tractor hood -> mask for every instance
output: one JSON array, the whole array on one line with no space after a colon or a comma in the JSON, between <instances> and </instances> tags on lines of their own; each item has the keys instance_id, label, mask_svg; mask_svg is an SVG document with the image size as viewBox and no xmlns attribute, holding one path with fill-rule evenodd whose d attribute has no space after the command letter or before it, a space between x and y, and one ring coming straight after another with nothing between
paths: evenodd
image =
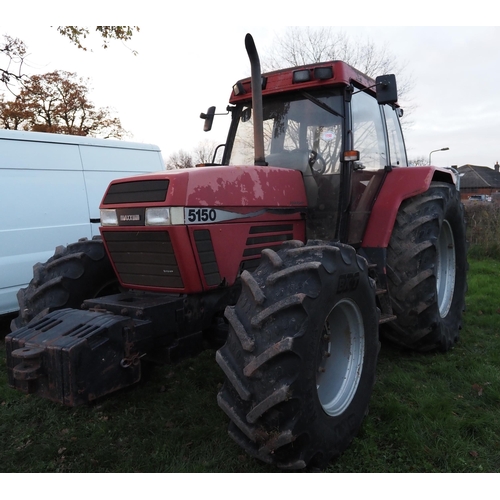
<instances>
[{"instance_id":1,"label":"tractor hood","mask_svg":"<svg viewBox=\"0 0 500 500\"><path fill-rule=\"evenodd\" d=\"M186 169L138 176L113 181L108 188L101 204L101 209L133 203L137 206L206 207L307 207L307 200L302 175L298 171L280 168L251 166L223 166Z\"/></svg>"}]
</instances>

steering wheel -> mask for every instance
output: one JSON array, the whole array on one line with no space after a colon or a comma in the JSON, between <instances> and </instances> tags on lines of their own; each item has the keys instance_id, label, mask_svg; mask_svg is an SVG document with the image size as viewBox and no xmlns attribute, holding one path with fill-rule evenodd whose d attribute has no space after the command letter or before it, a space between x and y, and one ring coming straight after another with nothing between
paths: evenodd
<instances>
[{"instance_id":1,"label":"steering wheel","mask_svg":"<svg viewBox=\"0 0 500 500\"><path fill-rule=\"evenodd\" d=\"M313 150L308 150L309 156L308 163L312 170L313 170L313 174L322 175L326 171L327 165L325 160L317 151Z\"/></svg>"}]
</instances>

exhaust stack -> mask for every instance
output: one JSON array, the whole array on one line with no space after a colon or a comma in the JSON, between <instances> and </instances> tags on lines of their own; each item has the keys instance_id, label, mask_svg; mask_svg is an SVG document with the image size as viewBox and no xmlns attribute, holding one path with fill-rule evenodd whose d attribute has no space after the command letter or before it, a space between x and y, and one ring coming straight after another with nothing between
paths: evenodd
<instances>
[{"instance_id":1,"label":"exhaust stack","mask_svg":"<svg viewBox=\"0 0 500 500\"><path fill-rule=\"evenodd\" d=\"M250 60L251 68L252 105L253 109L254 143L254 164L257 166L267 166L265 159L264 144L263 121L262 85L262 79L260 62L257 50L253 38L251 34L247 34L245 38L245 46Z\"/></svg>"}]
</instances>

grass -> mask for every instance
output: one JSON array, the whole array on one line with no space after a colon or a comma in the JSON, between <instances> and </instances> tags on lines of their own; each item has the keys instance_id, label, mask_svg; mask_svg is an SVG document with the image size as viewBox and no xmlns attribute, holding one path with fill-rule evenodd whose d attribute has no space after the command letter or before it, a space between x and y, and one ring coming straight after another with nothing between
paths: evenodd
<instances>
[{"instance_id":1,"label":"grass","mask_svg":"<svg viewBox=\"0 0 500 500\"><path fill-rule=\"evenodd\" d=\"M4 342L0 343L0 472L277 472L272 468L246 456L227 435L227 419L216 403L216 394L224 378L210 351L174 367L157 367L138 385L86 406L70 409L8 389L6 380ZM465 325L458 345L448 354L419 354L398 349L384 342L379 360L377 380L369 413L357 438L343 456L328 467L327 472L500 472L500 281L500 261L490 260L471 260Z\"/></svg>"}]
</instances>

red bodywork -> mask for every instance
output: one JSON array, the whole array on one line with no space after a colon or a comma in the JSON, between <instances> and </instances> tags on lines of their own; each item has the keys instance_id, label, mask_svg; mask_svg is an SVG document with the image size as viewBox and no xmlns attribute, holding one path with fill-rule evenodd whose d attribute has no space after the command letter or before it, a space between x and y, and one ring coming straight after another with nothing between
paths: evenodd
<instances>
[{"instance_id":1,"label":"red bodywork","mask_svg":"<svg viewBox=\"0 0 500 500\"><path fill-rule=\"evenodd\" d=\"M217 220L207 223L190 223L168 226L146 226L142 224L112 227L101 227L101 234L122 287L150 291L181 293L196 293L234 284L237 278L246 265L259 259L263 248L277 248L285 241L293 239L306 241L306 218L307 200L301 172L282 168L249 166L245 167L224 166L182 170L118 180L114 181L110 186L144 180L168 179L169 183L166 198L163 202L147 203L101 204L101 208L123 209L152 207L215 208L230 214L230 220ZM367 248L387 248L399 207L403 200L427 191L432 180L436 179L454 182L451 172L433 167L395 168L388 173L373 206L361 246ZM115 253L110 242L113 233L131 239L139 235L156 233L168 239L158 249L146 242L140 247L135 243L132 252L124 245ZM157 274L162 272L175 274L179 279L175 282L149 281L154 266ZM169 258L155 265L154 260L159 253L164 252L168 247ZM204 234L203 249L197 241L199 234ZM129 279L129 268L133 268L134 280ZM213 256L208 263L202 255ZM168 259L175 261L175 265L169 264Z\"/></svg>"},{"instance_id":2,"label":"red bodywork","mask_svg":"<svg viewBox=\"0 0 500 500\"><path fill-rule=\"evenodd\" d=\"M432 181L437 179L449 182L454 182L454 174L448 170L429 166L425 167L394 168L386 177L372 209L361 247L372 248L386 248L389 242L398 211L402 201L427 191Z\"/></svg>"},{"instance_id":3,"label":"red bodywork","mask_svg":"<svg viewBox=\"0 0 500 500\"><path fill-rule=\"evenodd\" d=\"M259 258L263 247L279 246L283 241L294 239L305 240L305 215L307 202L302 175L298 171L268 167L237 167L225 166L190 169L117 180L112 182L107 191L115 184L147 180L168 179L169 183L166 199L162 202L149 203L101 204L101 208L111 209L153 207L182 207L187 208L208 207L230 212L233 219L221 222L201 223L166 226L146 226L142 223L134 226L101 227L101 233L107 250L122 286L142 290L181 293L196 293L219 287L232 285L247 262ZM141 247L136 255L131 250L128 257L123 255L126 251L120 250L120 260L129 262L120 265L116 263L117 255L110 246L109 240L113 233L121 233L132 240L139 233L168 233L171 257L177 261L171 269L165 263L163 272L180 274L179 283L175 287L148 284L148 274L154 265L140 260L147 260L148 247ZM200 256L201 251L196 242L195 232L208 235L212 249L214 261L204 265ZM134 273L144 275L144 279L138 277L134 283L124 277L123 265L134 269ZM217 283L209 282L207 267L216 268L221 280Z\"/></svg>"},{"instance_id":4,"label":"red bodywork","mask_svg":"<svg viewBox=\"0 0 500 500\"><path fill-rule=\"evenodd\" d=\"M363 73L341 61L328 62L306 65L299 68L292 68L285 70L280 70L264 74L265 82L262 91L262 96L279 94L290 91L305 90L314 88L318 88L318 79L314 77L314 70L322 68L332 67L333 77L328 79L321 79L321 85L326 87L331 86L344 85L350 85L353 81L366 88L374 87L375 81ZM229 100L231 104L247 101L251 98L251 78L239 81L240 90L236 94L234 89ZM293 75L297 70L302 71L307 70L311 70L311 80L300 83L293 83Z\"/></svg>"}]
</instances>

